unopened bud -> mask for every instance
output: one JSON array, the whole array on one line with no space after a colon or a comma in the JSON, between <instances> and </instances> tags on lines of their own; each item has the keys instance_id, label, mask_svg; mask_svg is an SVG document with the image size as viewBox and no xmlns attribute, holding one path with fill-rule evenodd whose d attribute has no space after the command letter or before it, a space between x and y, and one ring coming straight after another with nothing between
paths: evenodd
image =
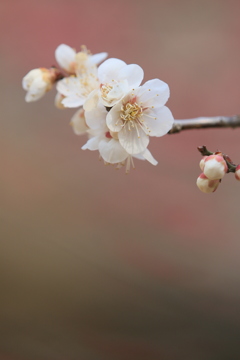
<instances>
[{"instance_id":1,"label":"unopened bud","mask_svg":"<svg viewBox=\"0 0 240 360\"><path fill-rule=\"evenodd\" d=\"M226 162L222 156L218 155L209 155L211 156L207 156L204 162L204 167L203 171L205 175L208 179L213 180L222 179L228 169Z\"/></svg>"},{"instance_id":2,"label":"unopened bud","mask_svg":"<svg viewBox=\"0 0 240 360\"><path fill-rule=\"evenodd\" d=\"M201 160L199 164L201 170L203 171L204 169L205 164L205 160L207 157L208 156L204 156Z\"/></svg>"},{"instance_id":3,"label":"unopened bud","mask_svg":"<svg viewBox=\"0 0 240 360\"><path fill-rule=\"evenodd\" d=\"M206 193L210 193L215 192L220 182L220 180L219 179L213 180L208 179L205 175L204 173L201 173L196 182L198 187L202 192Z\"/></svg>"},{"instance_id":4,"label":"unopened bud","mask_svg":"<svg viewBox=\"0 0 240 360\"><path fill-rule=\"evenodd\" d=\"M240 181L240 164L238 165L237 166L235 172L235 178Z\"/></svg>"},{"instance_id":5,"label":"unopened bud","mask_svg":"<svg viewBox=\"0 0 240 360\"><path fill-rule=\"evenodd\" d=\"M56 80L59 75L59 71L57 69L53 68L49 69L43 68L37 68L39 69L34 69L32 70L23 78L22 83L23 89L27 91L27 93L25 99L28 102L39 100L45 93L51 89L53 84Z\"/></svg>"}]
</instances>

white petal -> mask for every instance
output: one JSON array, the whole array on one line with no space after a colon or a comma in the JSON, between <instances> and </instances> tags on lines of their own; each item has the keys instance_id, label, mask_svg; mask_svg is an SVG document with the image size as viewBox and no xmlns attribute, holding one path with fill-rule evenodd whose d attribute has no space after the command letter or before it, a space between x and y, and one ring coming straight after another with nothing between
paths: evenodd
<instances>
[{"instance_id":1,"label":"white petal","mask_svg":"<svg viewBox=\"0 0 240 360\"><path fill-rule=\"evenodd\" d=\"M98 104L99 100L99 93L98 89L94 90L88 95L88 96L84 104L84 110L89 111L90 111L96 108Z\"/></svg>"},{"instance_id":2,"label":"white petal","mask_svg":"<svg viewBox=\"0 0 240 360\"><path fill-rule=\"evenodd\" d=\"M168 107L164 106L159 108L158 108L144 111L142 118L144 122L144 124L148 127L149 131L146 132L150 135L148 136L154 136L159 137L164 135L168 133L169 130L171 130L174 120L173 116L171 112Z\"/></svg>"},{"instance_id":3,"label":"white petal","mask_svg":"<svg viewBox=\"0 0 240 360\"><path fill-rule=\"evenodd\" d=\"M106 122L109 129L114 132L118 132L122 129L122 125L123 123L120 117L121 108L122 106L122 102L119 102L109 111L106 118Z\"/></svg>"},{"instance_id":4,"label":"white petal","mask_svg":"<svg viewBox=\"0 0 240 360\"><path fill-rule=\"evenodd\" d=\"M73 128L73 130L76 135L80 135L86 133L87 129L88 131L88 125L87 127L84 115L84 110L81 108L74 114L70 122L70 124Z\"/></svg>"},{"instance_id":5,"label":"white petal","mask_svg":"<svg viewBox=\"0 0 240 360\"><path fill-rule=\"evenodd\" d=\"M157 107L165 105L169 97L170 93L168 85L164 82L158 79L152 79L154 80L147 81L144 85L137 89L136 93L140 101L144 103L144 105Z\"/></svg>"},{"instance_id":6,"label":"white petal","mask_svg":"<svg viewBox=\"0 0 240 360\"><path fill-rule=\"evenodd\" d=\"M101 98L101 102L107 107L113 107L116 103L122 99L129 90L129 86L126 80L122 82L116 82L118 83L114 84L112 88L107 95L106 99L105 100L102 96Z\"/></svg>"},{"instance_id":7,"label":"white petal","mask_svg":"<svg viewBox=\"0 0 240 360\"><path fill-rule=\"evenodd\" d=\"M173 125L174 119L170 110L166 106L162 106L161 108L145 110L141 119L147 129L146 132L149 136L158 136L156 137L162 136L168 133L171 129Z\"/></svg>"},{"instance_id":8,"label":"white petal","mask_svg":"<svg viewBox=\"0 0 240 360\"><path fill-rule=\"evenodd\" d=\"M83 145L81 149L84 150L89 149L87 150L91 150L93 151L98 150L99 144L99 137L93 137L89 139L86 144Z\"/></svg>"},{"instance_id":9,"label":"white petal","mask_svg":"<svg viewBox=\"0 0 240 360\"><path fill-rule=\"evenodd\" d=\"M62 100L62 104L66 107L77 107L82 106L86 99L86 96L84 96L85 89L84 88L80 81L81 80L80 78L72 77L67 77L57 83L57 91L61 94L65 96L66 97Z\"/></svg>"},{"instance_id":10,"label":"white petal","mask_svg":"<svg viewBox=\"0 0 240 360\"><path fill-rule=\"evenodd\" d=\"M61 67L67 71L70 71L71 73L71 62L72 64L75 60L76 51L68 45L62 44L58 46L55 52L55 56L56 60Z\"/></svg>"},{"instance_id":11,"label":"white petal","mask_svg":"<svg viewBox=\"0 0 240 360\"><path fill-rule=\"evenodd\" d=\"M96 54L95 54L91 56L91 61L95 64L97 65L106 59L108 55L108 53L104 52Z\"/></svg>"},{"instance_id":12,"label":"white petal","mask_svg":"<svg viewBox=\"0 0 240 360\"><path fill-rule=\"evenodd\" d=\"M22 79L22 86L24 90L28 91L29 87L29 83L25 77Z\"/></svg>"},{"instance_id":13,"label":"white petal","mask_svg":"<svg viewBox=\"0 0 240 360\"><path fill-rule=\"evenodd\" d=\"M65 109L65 107L62 103L63 98L64 100L64 95L63 95L58 92L57 93L55 97L54 103L57 108L60 109Z\"/></svg>"},{"instance_id":14,"label":"white petal","mask_svg":"<svg viewBox=\"0 0 240 360\"><path fill-rule=\"evenodd\" d=\"M140 126L136 125L135 126L135 127L130 130L128 128L126 124L122 129L122 130L118 132L119 141L120 143L129 154L137 154L143 152L147 147L149 143L149 138L145 133Z\"/></svg>"},{"instance_id":15,"label":"white petal","mask_svg":"<svg viewBox=\"0 0 240 360\"><path fill-rule=\"evenodd\" d=\"M126 81L122 82L124 83L118 83L114 85L113 86L113 87L109 92L107 95L107 97L111 100L116 99L114 100L118 100L122 98L128 90L128 85Z\"/></svg>"},{"instance_id":16,"label":"white petal","mask_svg":"<svg viewBox=\"0 0 240 360\"><path fill-rule=\"evenodd\" d=\"M99 104L98 107L97 107L90 111L86 111L85 113L85 117L87 125L92 129L102 129L102 131L108 131L106 124L107 111L105 107L101 104Z\"/></svg>"},{"instance_id":17,"label":"white petal","mask_svg":"<svg viewBox=\"0 0 240 360\"><path fill-rule=\"evenodd\" d=\"M29 90L33 93L38 93L40 91L46 91L46 90L48 86L47 82L43 80L42 75L41 77L37 77L32 83Z\"/></svg>"},{"instance_id":18,"label":"white petal","mask_svg":"<svg viewBox=\"0 0 240 360\"><path fill-rule=\"evenodd\" d=\"M23 89L27 91L30 87L31 85L37 78L42 79L42 73L41 69L37 68L39 69L34 69L28 72L29 73L25 75L22 81L22 85Z\"/></svg>"},{"instance_id":19,"label":"white petal","mask_svg":"<svg viewBox=\"0 0 240 360\"><path fill-rule=\"evenodd\" d=\"M39 91L36 93L30 91L28 92L27 93L25 97L25 101L27 102L31 102L39 100L40 98L44 96L45 92L45 90L41 91Z\"/></svg>"},{"instance_id":20,"label":"white petal","mask_svg":"<svg viewBox=\"0 0 240 360\"><path fill-rule=\"evenodd\" d=\"M73 94L75 94L82 91L82 87L79 78L73 77L69 76L71 77L64 78L63 80L58 81L57 86L56 85L57 91L61 94L65 96L69 96Z\"/></svg>"},{"instance_id":21,"label":"white petal","mask_svg":"<svg viewBox=\"0 0 240 360\"><path fill-rule=\"evenodd\" d=\"M138 154L131 155L135 158L141 160L145 160L145 159L142 154L142 153Z\"/></svg>"},{"instance_id":22,"label":"white petal","mask_svg":"<svg viewBox=\"0 0 240 360\"><path fill-rule=\"evenodd\" d=\"M100 83L104 84L113 82L111 81L114 80L115 80L118 75L119 70L126 64L125 62L119 59L114 58L110 58L102 63L99 67L98 70L98 76Z\"/></svg>"},{"instance_id":23,"label":"white petal","mask_svg":"<svg viewBox=\"0 0 240 360\"><path fill-rule=\"evenodd\" d=\"M110 141L103 139L99 144L99 150L100 154L105 161L109 163L115 164L124 161L128 156L128 154L120 144L118 140L112 139Z\"/></svg>"},{"instance_id":24,"label":"white petal","mask_svg":"<svg viewBox=\"0 0 240 360\"><path fill-rule=\"evenodd\" d=\"M42 96L46 93L48 85L42 78L42 75L33 80L29 86L28 89L28 91L25 98L26 102L30 102L39 100Z\"/></svg>"},{"instance_id":25,"label":"white petal","mask_svg":"<svg viewBox=\"0 0 240 360\"><path fill-rule=\"evenodd\" d=\"M158 163L154 158L151 153L147 148L142 154L143 157L147 160L153 165L157 165Z\"/></svg>"},{"instance_id":26,"label":"white petal","mask_svg":"<svg viewBox=\"0 0 240 360\"><path fill-rule=\"evenodd\" d=\"M134 88L138 87L141 83L143 79L144 75L143 69L139 66L135 64L129 64L131 65L127 65L121 68L118 75L118 80L127 80L128 84L130 88Z\"/></svg>"},{"instance_id":27,"label":"white petal","mask_svg":"<svg viewBox=\"0 0 240 360\"><path fill-rule=\"evenodd\" d=\"M73 96L69 97L65 97L62 101L62 103L65 107L72 108L78 107L83 105L85 100L86 99L82 98L76 96Z\"/></svg>"}]
</instances>

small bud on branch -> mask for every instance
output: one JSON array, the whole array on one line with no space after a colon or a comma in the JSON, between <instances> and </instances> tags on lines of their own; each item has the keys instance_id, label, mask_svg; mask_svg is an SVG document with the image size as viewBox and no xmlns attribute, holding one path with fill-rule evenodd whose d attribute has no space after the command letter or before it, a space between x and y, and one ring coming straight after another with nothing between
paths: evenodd
<instances>
[{"instance_id":1,"label":"small bud on branch","mask_svg":"<svg viewBox=\"0 0 240 360\"><path fill-rule=\"evenodd\" d=\"M235 178L240 181L240 165L235 165L232 161L228 155L224 154L220 151L216 151L215 153L211 152L204 145L197 148L203 157L200 162L200 167L203 172L197 180L197 185L199 189L203 192L207 193L214 192L217 188L225 174L228 173L235 173ZM219 183L216 183L218 179Z\"/></svg>"}]
</instances>

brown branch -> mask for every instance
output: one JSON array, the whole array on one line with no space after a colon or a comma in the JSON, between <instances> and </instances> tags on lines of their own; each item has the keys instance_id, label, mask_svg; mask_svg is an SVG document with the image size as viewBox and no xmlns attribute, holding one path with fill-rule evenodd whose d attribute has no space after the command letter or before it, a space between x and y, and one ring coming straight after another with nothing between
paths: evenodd
<instances>
[{"instance_id":1,"label":"brown branch","mask_svg":"<svg viewBox=\"0 0 240 360\"><path fill-rule=\"evenodd\" d=\"M227 117L223 116L211 117L202 117L190 119L176 120L174 122L172 129L167 133L172 134L178 133L184 130L198 129L211 128L233 128L240 127L240 115L233 115L235 116Z\"/></svg>"}]
</instances>

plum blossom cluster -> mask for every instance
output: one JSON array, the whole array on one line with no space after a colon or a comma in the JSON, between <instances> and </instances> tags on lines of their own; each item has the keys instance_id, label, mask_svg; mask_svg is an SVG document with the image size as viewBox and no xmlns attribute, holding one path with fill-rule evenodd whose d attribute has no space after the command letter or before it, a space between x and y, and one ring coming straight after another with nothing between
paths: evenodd
<instances>
[{"instance_id":1,"label":"plum blossom cluster","mask_svg":"<svg viewBox=\"0 0 240 360\"><path fill-rule=\"evenodd\" d=\"M49 69L43 68L31 70L23 79L23 88L27 91L26 98L27 102L38 100L56 84L57 93L55 99L55 104L59 109L72 108L77 109L70 122L73 128L74 133L78 135L86 134L88 139L81 149L86 150L98 151L100 156L106 164L114 164L118 169L126 164L126 173L133 165L133 158L149 161L153 165L158 164L148 149L150 136L160 137L168 133L172 128L174 121L171 111L165 105L170 95L168 84L158 79L153 79L142 84L144 73L142 68L135 64L127 64L122 60L114 58L107 59L107 53L101 53L93 55L83 46L79 52L62 43L55 51L56 60L62 70L55 67Z\"/></svg>"},{"instance_id":2,"label":"plum blossom cluster","mask_svg":"<svg viewBox=\"0 0 240 360\"><path fill-rule=\"evenodd\" d=\"M203 155L204 155L200 162L199 166L202 171L197 180L197 185L200 190L205 193L211 193L216 191L219 185L226 173L230 173L231 172L235 173L235 178L240 181L240 165L235 165L228 156L218 151L214 153L208 151L205 146L197 148Z\"/></svg>"}]
</instances>

